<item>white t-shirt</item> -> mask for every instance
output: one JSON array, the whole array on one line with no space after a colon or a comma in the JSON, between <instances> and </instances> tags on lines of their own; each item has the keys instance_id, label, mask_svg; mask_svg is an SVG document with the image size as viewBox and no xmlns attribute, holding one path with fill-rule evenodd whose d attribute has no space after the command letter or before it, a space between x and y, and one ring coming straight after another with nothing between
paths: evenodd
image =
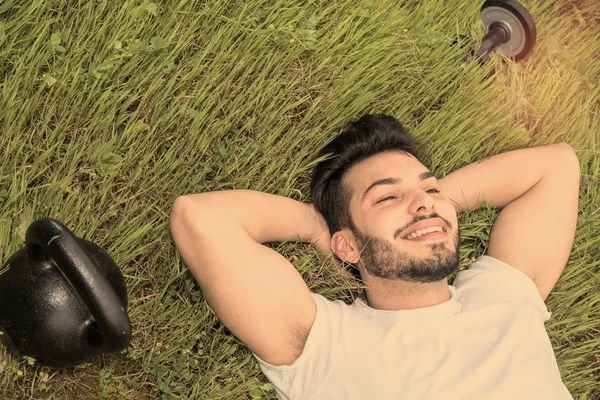
<instances>
[{"instance_id":1,"label":"white t-shirt","mask_svg":"<svg viewBox=\"0 0 600 400\"><path fill-rule=\"evenodd\" d=\"M282 400L392 400L435 399L454 400L518 400L522 399L573 400L561 379L554 352L544 325L551 315L532 280L514 267L484 254L466 270L458 272L454 281L449 287L452 299L437 305L420 309L392 311L372 309L361 298L348 305L341 300L331 301L318 294L311 293L317 305L316 317L301 356L291 366L274 366L254 355L267 379L274 385L278 398Z\"/></svg>"}]
</instances>

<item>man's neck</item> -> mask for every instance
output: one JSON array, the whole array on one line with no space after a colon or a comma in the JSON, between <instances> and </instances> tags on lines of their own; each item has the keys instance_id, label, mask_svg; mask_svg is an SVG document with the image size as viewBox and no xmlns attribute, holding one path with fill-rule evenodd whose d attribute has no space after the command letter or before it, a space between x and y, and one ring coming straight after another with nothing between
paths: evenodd
<instances>
[{"instance_id":1,"label":"man's neck","mask_svg":"<svg viewBox=\"0 0 600 400\"><path fill-rule=\"evenodd\" d=\"M417 283L369 277L368 282L365 282L367 299L369 307L382 310L405 310L422 308L434 306L450 300L451 295L446 278L441 281L432 283Z\"/></svg>"}]
</instances>

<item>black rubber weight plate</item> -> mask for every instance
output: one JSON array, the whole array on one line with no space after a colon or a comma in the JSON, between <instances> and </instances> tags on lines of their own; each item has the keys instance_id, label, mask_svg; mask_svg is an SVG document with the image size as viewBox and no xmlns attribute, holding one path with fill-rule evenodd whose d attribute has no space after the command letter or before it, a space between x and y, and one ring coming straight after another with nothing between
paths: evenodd
<instances>
[{"instance_id":1,"label":"black rubber weight plate","mask_svg":"<svg viewBox=\"0 0 600 400\"><path fill-rule=\"evenodd\" d=\"M511 37L509 41L500 45L498 49L504 56L519 60L525 57L534 47L536 40L536 28L532 17L526 9L519 2L512 0L488 0L483 5L480 12L480 16L485 25L489 28L491 24L497 21L501 22L511 30Z\"/></svg>"}]
</instances>

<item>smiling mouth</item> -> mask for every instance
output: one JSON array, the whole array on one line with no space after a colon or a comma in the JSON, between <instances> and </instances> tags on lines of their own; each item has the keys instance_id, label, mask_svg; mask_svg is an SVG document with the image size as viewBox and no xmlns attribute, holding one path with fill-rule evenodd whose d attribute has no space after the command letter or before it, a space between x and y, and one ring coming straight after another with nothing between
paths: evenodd
<instances>
[{"instance_id":1,"label":"smiling mouth","mask_svg":"<svg viewBox=\"0 0 600 400\"><path fill-rule=\"evenodd\" d=\"M418 241L437 240L441 239L446 238L447 234L447 232L446 228L442 227L442 231L436 231L429 233L427 233L412 239L407 238L410 234L400 238L403 240L410 241Z\"/></svg>"}]
</instances>

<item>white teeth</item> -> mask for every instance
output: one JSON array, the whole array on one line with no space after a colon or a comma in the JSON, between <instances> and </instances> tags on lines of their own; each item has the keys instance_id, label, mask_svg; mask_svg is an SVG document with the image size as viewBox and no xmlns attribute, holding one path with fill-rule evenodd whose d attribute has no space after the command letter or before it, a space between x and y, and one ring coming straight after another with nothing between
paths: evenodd
<instances>
[{"instance_id":1,"label":"white teeth","mask_svg":"<svg viewBox=\"0 0 600 400\"><path fill-rule=\"evenodd\" d=\"M407 239L414 239L428 233L436 231L442 232L444 230L440 227L436 226L435 227L431 227L421 230L416 231L407 236Z\"/></svg>"}]
</instances>

